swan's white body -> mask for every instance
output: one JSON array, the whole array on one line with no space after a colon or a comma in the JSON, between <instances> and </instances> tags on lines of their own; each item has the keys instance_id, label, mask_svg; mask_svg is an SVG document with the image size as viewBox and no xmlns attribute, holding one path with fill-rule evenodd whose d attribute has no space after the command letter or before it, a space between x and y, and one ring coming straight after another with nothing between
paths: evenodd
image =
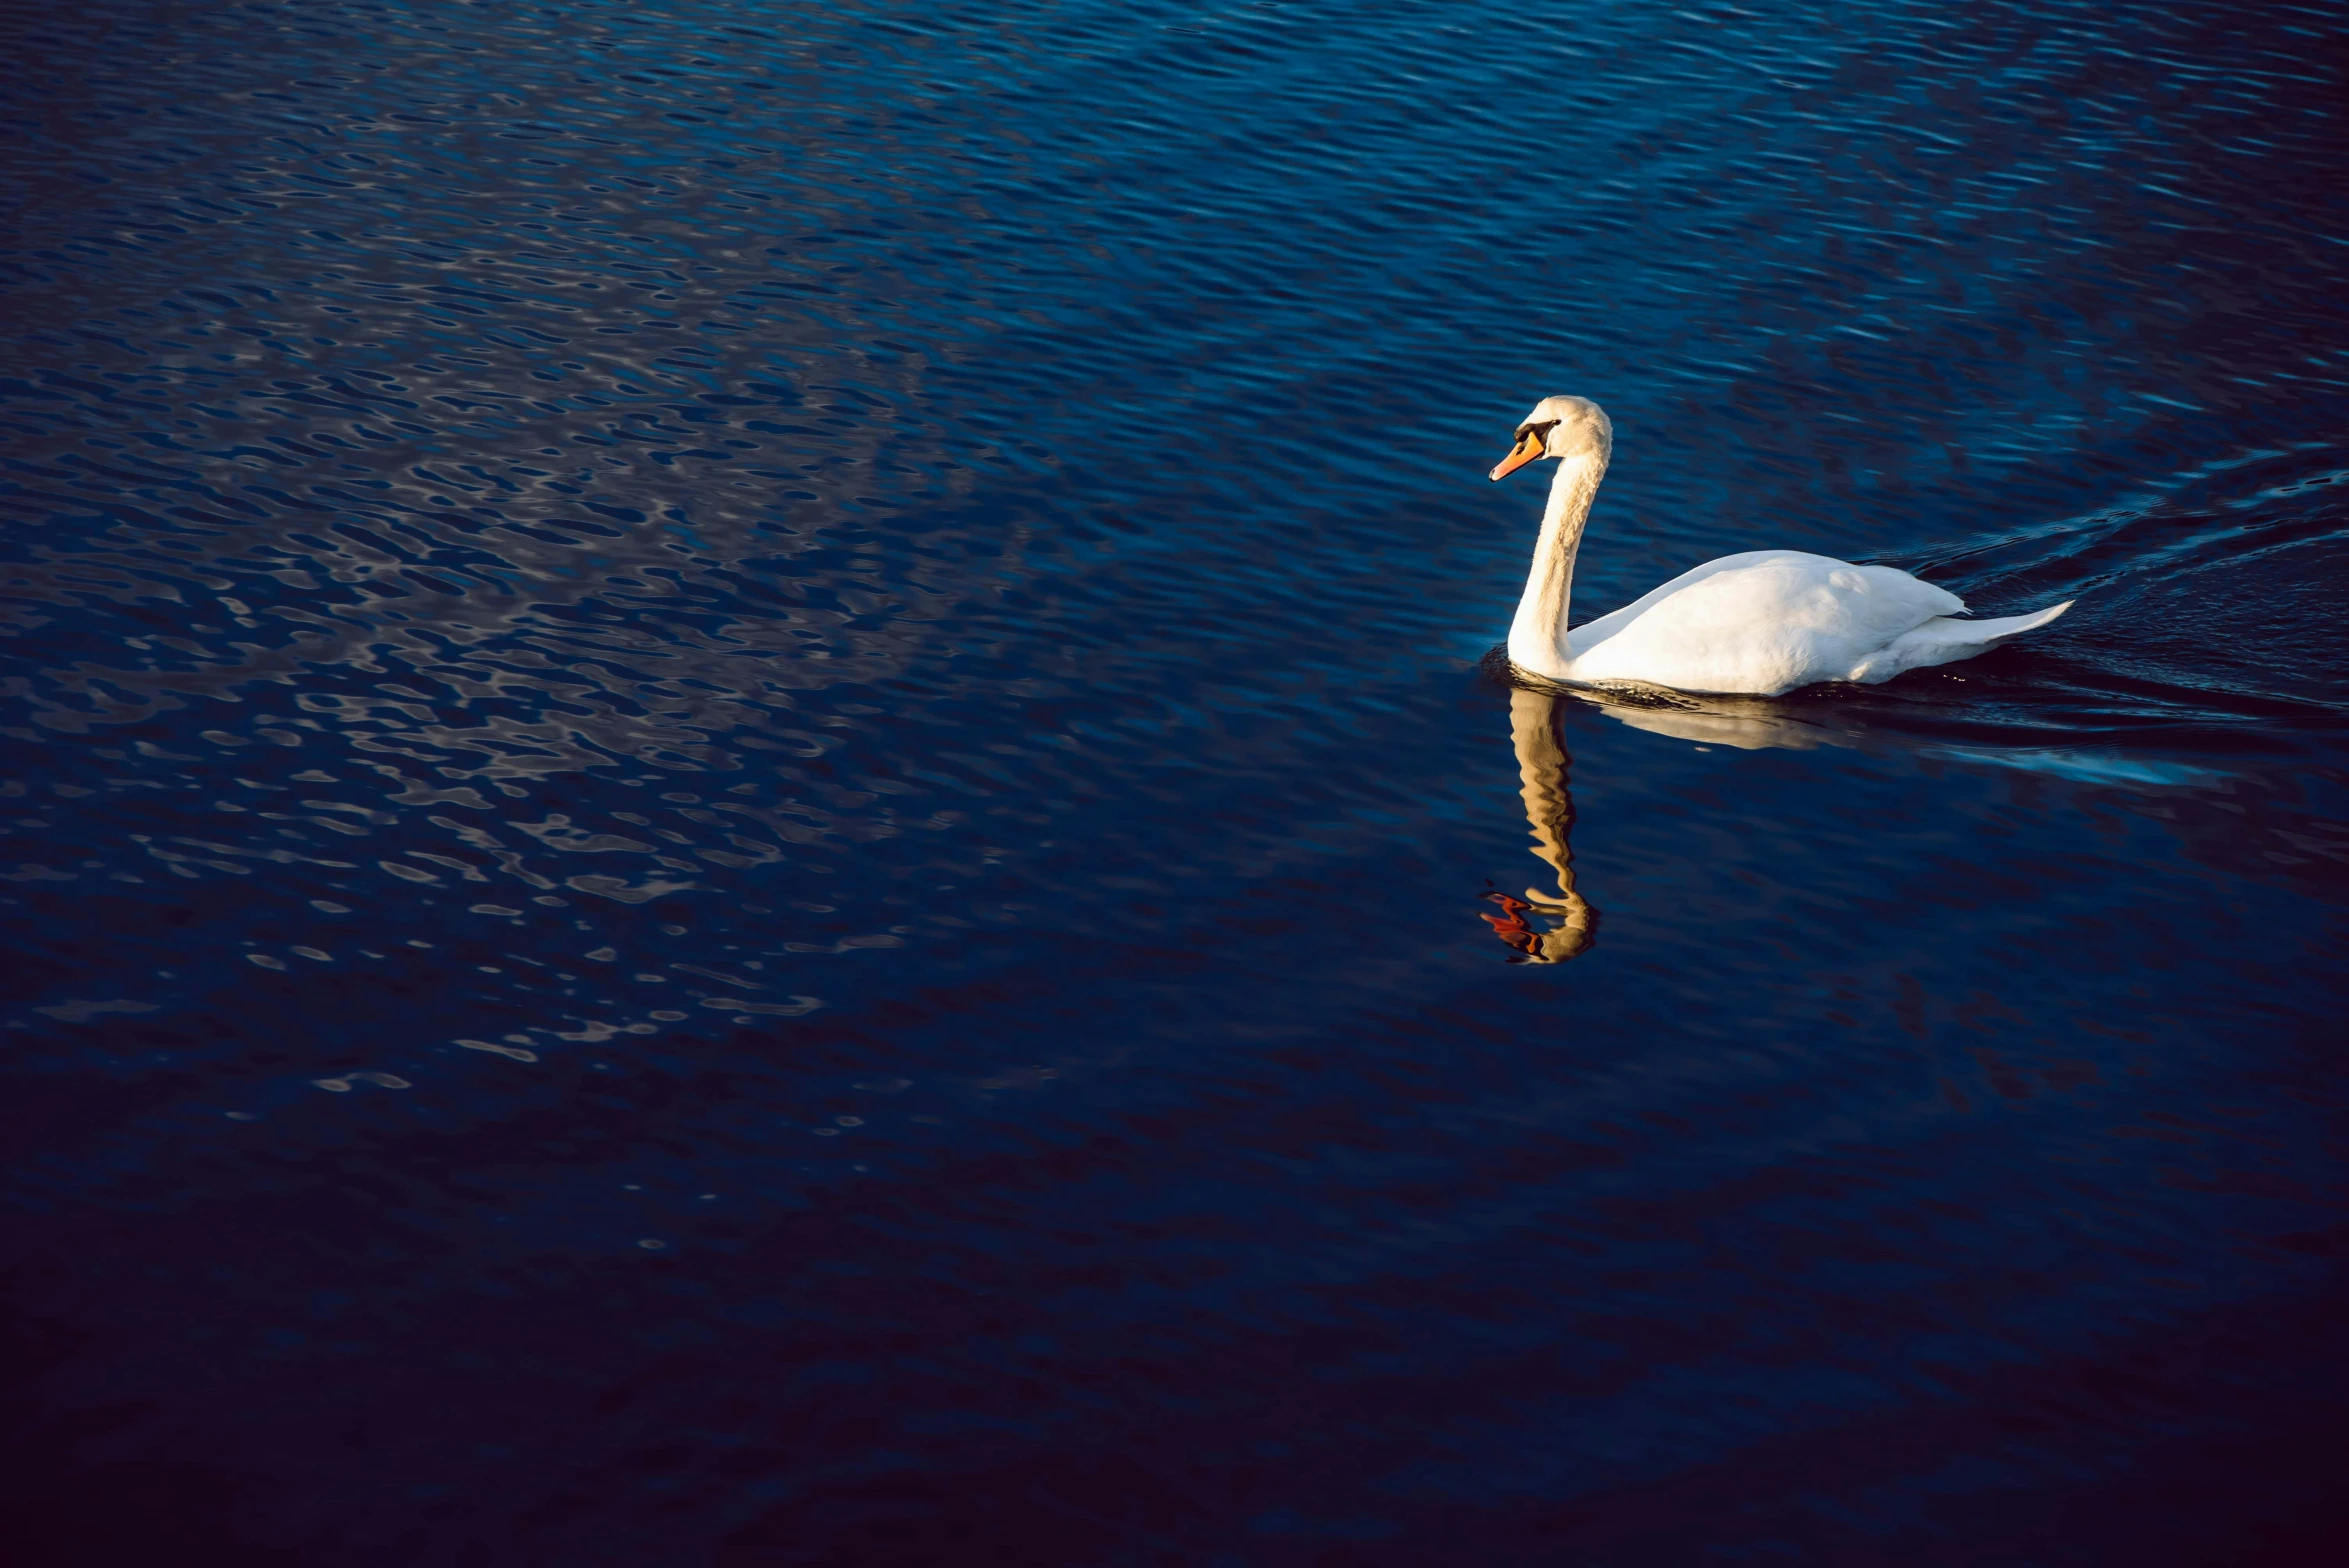
<instances>
[{"instance_id":1,"label":"swan's white body","mask_svg":"<svg viewBox=\"0 0 2349 1568\"><path fill-rule=\"evenodd\" d=\"M1573 565L1591 505L1611 452L1611 427L1603 412L1583 398L1549 398L1521 425L1519 453L1495 471L1496 478L1535 455L1559 460L1523 597L1506 648L1512 665L1539 678L1581 684L1640 684L1693 692L1772 696L1823 681L1881 683L1910 669L1962 660L2057 618L2070 602L2030 614L1982 621L1954 619L1966 609L1959 597L1891 567L1857 565L1799 551L1769 550L1727 556L1696 567L1616 611L1568 630Z\"/></svg>"}]
</instances>

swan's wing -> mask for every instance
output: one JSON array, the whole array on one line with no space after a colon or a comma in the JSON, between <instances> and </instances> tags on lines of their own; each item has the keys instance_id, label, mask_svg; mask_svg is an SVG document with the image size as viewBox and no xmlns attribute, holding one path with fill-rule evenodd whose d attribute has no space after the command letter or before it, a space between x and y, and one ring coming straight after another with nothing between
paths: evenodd
<instances>
[{"instance_id":1,"label":"swan's wing","mask_svg":"<svg viewBox=\"0 0 2349 1568\"><path fill-rule=\"evenodd\" d=\"M1726 570L1780 561L1797 562L1822 561L1828 559L1790 551L1758 551L1741 553L1715 559L1684 572L1623 607L1571 629L1568 636L1568 655L1575 658L1611 637L1655 605L1687 587Z\"/></svg>"},{"instance_id":2,"label":"swan's wing","mask_svg":"<svg viewBox=\"0 0 2349 1568\"><path fill-rule=\"evenodd\" d=\"M1956 595L1890 567L1857 565L1800 552L1768 551L1725 557L1684 574L1635 602L1569 634L1572 672L1577 680L1649 682L1682 690L1772 695L1818 681L1849 678L1862 661L1929 620L1964 610Z\"/></svg>"}]
</instances>

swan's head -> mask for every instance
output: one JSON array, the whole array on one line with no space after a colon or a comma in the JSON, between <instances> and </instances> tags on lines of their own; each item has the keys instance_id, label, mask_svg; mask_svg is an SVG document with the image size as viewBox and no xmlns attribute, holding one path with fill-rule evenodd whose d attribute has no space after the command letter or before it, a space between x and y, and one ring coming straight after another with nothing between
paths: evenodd
<instances>
[{"instance_id":1,"label":"swan's head","mask_svg":"<svg viewBox=\"0 0 2349 1568\"><path fill-rule=\"evenodd\" d=\"M1610 419L1592 400L1574 396L1554 396L1543 399L1518 426L1513 447L1503 461L1491 470L1489 477L1496 481L1537 458L1594 457L1603 464L1610 456L1612 436Z\"/></svg>"}]
</instances>

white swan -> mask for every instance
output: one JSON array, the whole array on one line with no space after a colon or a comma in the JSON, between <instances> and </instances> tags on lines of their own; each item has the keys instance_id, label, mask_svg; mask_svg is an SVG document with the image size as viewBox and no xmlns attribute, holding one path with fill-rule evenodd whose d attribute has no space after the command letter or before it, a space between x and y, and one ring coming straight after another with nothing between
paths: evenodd
<instances>
[{"instance_id":1,"label":"white swan","mask_svg":"<svg viewBox=\"0 0 2349 1568\"><path fill-rule=\"evenodd\" d=\"M1544 398L1518 428L1514 449L1489 475L1495 481L1544 455L1559 461L1526 586L1509 633L1507 655L1517 669L1553 681L1581 684L1628 683L1695 692L1773 696L1823 680L1880 683L1910 669L1962 660L2061 616L2072 601L2025 615L1978 621L1954 619L1966 607L1957 596L1896 569L1783 550L1745 552L1699 565L1622 608L1568 630L1568 610L1574 561L1595 493L1611 456L1611 422L1597 404L1576 396Z\"/></svg>"}]
</instances>

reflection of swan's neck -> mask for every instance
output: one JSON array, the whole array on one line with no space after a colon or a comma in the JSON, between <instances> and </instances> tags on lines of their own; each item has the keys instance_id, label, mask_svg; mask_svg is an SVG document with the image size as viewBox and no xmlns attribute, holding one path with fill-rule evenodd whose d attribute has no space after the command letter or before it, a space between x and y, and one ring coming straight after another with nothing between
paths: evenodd
<instances>
[{"instance_id":1,"label":"reflection of swan's neck","mask_svg":"<svg viewBox=\"0 0 2349 1568\"><path fill-rule=\"evenodd\" d=\"M1569 837L1575 814L1568 782L1568 761L1557 731L1557 698L1520 688L1510 692L1513 743L1519 765L1522 796L1537 855L1553 869L1560 889L1556 895L1529 888L1526 896L1538 904L1564 904L1576 898Z\"/></svg>"},{"instance_id":2,"label":"reflection of swan's neck","mask_svg":"<svg viewBox=\"0 0 2349 1568\"><path fill-rule=\"evenodd\" d=\"M1576 816L1569 782L1571 762L1559 731L1559 697L1518 688L1511 692L1512 739L1520 770L1521 792L1537 855L1555 872L1558 890L1554 895L1532 887L1525 894L1533 909L1560 923L1558 928L1542 934L1525 955L1535 962L1552 963L1573 959L1589 947L1594 937L1597 913L1576 889L1569 836Z\"/></svg>"},{"instance_id":3,"label":"reflection of swan's neck","mask_svg":"<svg viewBox=\"0 0 2349 1568\"><path fill-rule=\"evenodd\" d=\"M1569 678L1571 659L1567 647L1567 617L1576 554L1606 462L1604 456L1594 452L1559 460L1526 585L1507 640L1510 663L1532 674L1560 681Z\"/></svg>"}]
</instances>

